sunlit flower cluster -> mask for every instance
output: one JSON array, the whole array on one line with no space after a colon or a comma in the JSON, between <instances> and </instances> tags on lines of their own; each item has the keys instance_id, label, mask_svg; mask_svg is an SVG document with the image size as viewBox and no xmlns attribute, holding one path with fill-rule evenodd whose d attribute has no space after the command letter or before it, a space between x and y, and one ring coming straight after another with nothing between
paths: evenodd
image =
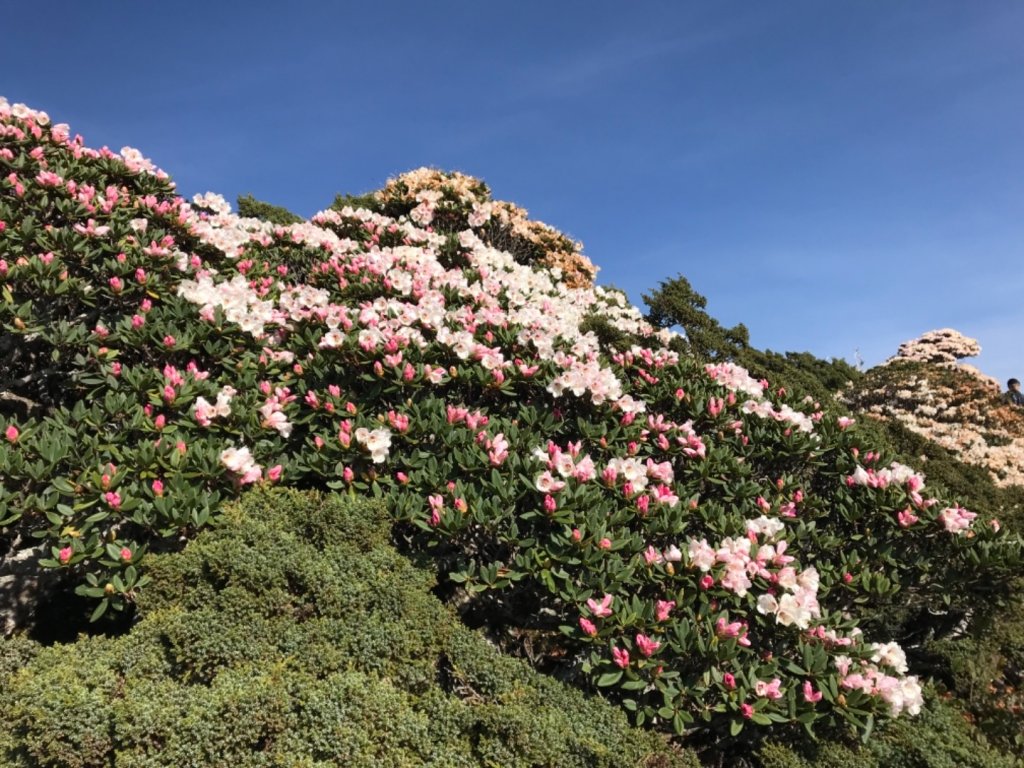
<instances>
[{"instance_id":1,"label":"sunlit flower cluster","mask_svg":"<svg viewBox=\"0 0 1024 768\"><path fill-rule=\"evenodd\" d=\"M177 197L137 155L91 154L64 132L46 134L44 116L0 103L0 126L12 147L42 153L19 155L25 171L0 179L0 217L27 216L19 201L59 197L71 213L63 228L80 247L58 254L21 235L0 241L24 251L0 263L0 280L16 299L0 306L13 339L39 340L37 318L10 307L43 307L72 292L65 315L81 325L52 359L75 361L67 380L90 406L62 410L68 432L118 428L116 435L83 443L97 459L77 465L51 421L5 421L1 448L19 470L0 489L0 501L29 520L40 497L68 507L76 524L39 530L54 543L50 567L123 574L127 565L108 556L119 547L141 551L129 538L196 530L216 516L211 505L253 483L287 482L376 495L428 548L459 553L466 569L448 574L469 593L529 584L548 611L568 622L561 630L585 675L644 710L673 709L672 727L683 731L709 702L723 718L792 721L787 692L812 719L841 711L830 661L864 706L916 712L921 693L895 645L869 647L844 614L858 607L877 552L904 543L921 560L890 569L889 596L908 582L939 588L931 560L996 533L973 524L972 512L922 496L923 477L857 446L853 420L826 418L815 403L795 403L731 363L704 366L669 349L670 332L654 330L620 292L595 287L578 245L509 204L492 201L481 181L422 169L390 181L373 211L346 206L285 227L235 216L220 196ZM853 558L817 537L850 535L871 528L885 543ZM117 184L86 184L77 160L96 156L129 175ZM40 473L23 456L51 456L54 470ZM900 509L898 525L876 526L884 509ZM511 252L525 242L543 250L542 259ZM828 656L802 668L809 645Z\"/></svg>"}]
</instances>

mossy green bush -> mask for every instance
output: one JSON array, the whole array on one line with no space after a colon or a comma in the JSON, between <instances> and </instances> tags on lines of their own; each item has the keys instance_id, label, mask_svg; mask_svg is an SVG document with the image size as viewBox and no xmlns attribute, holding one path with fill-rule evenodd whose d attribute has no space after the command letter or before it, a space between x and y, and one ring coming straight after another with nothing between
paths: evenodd
<instances>
[{"instance_id":1,"label":"mossy green bush","mask_svg":"<svg viewBox=\"0 0 1024 768\"><path fill-rule=\"evenodd\" d=\"M245 218L257 218L271 223L285 226L296 223L301 222L303 218L283 207L274 205L257 199L250 194L237 197L237 207L239 216Z\"/></svg>"},{"instance_id":2,"label":"mossy green bush","mask_svg":"<svg viewBox=\"0 0 1024 768\"><path fill-rule=\"evenodd\" d=\"M916 723L895 722L864 745L856 742L826 741L804 745L798 749L776 742L765 743L758 755L760 768L1019 768L1023 763L1018 757L1002 752L990 745L966 719L956 706L932 696Z\"/></svg>"},{"instance_id":3,"label":"mossy green bush","mask_svg":"<svg viewBox=\"0 0 1024 768\"><path fill-rule=\"evenodd\" d=\"M469 630L430 593L432 579L389 546L389 520L381 504L344 497L323 497L310 492L257 490L226 510L224 525L201 534L181 552L152 557L153 586L140 596L137 624L120 637L82 637L72 643L43 647L19 637L0 642L0 765L27 766L334 766L546 766L679 768L698 765L694 755L669 747L661 736L630 728L621 710L536 673L523 662L503 656L480 635Z\"/></svg>"}]
</instances>

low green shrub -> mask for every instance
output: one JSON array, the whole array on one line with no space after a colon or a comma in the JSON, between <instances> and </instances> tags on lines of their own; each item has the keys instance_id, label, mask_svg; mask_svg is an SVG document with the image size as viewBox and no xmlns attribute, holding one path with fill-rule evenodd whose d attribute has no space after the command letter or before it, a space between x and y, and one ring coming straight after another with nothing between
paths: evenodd
<instances>
[{"instance_id":1,"label":"low green shrub","mask_svg":"<svg viewBox=\"0 0 1024 768\"><path fill-rule=\"evenodd\" d=\"M0 764L12 766L132 766L351 766L467 768L533 766L632 768L696 768L694 755L672 748L657 734L632 729L620 709L533 672L525 663L502 655L481 636L467 629L429 592L433 580L388 545L390 520L379 503L302 492L256 490L226 510L224 525L201 534L181 552L151 556L152 587L140 595L137 625L121 637L82 637L73 643L43 647L17 637L0 644Z\"/></svg>"},{"instance_id":2,"label":"low green shrub","mask_svg":"<svg viewBox=\"0 0 1024 768\"><path fill-rule=\"evenodd\" d=\"M916 768L1018 768L1023 764L1020 758L1001 752L988 743L984 738L964 717L958 707L934 696L928 696L929 703L915 722L896 721L865 744L837 741L825 741L805 744L798 748L775 742L766 743L758 753L760 768Z\"/></svg>"}]
</instances>

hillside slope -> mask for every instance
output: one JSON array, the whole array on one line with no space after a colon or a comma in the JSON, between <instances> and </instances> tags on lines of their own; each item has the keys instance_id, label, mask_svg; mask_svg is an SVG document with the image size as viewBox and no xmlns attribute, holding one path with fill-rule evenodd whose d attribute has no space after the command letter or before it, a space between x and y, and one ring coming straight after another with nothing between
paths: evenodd
<instances>
[{"instance_id":1,"label":"hillside slope","mask_svg":"<svg viewBox=\"0 0 1024 768\"><path fill-rule=\"evenodd\" d=\"M619 292L596 287L577 243L494 199L481 181L423 169L393 179L381 192L343 201L307 221L281 224L236 216L216 194L183 199L168 178L134 150L94 150L37 111L0 101L0 349L5 355L0 435L0 577L14 563L74 586L101 623L114 613L131 619L149 596L171 588L160 558L230 521L228 502L257 485L329 490L381 498L393 520L396 543L434 570L467 619L563 679L620 705L637 725L650 725L712 754L746 761L767 736L797 741L805 734L872 733L883 721L926 713L921 643L962 631L983 604L998 605L1022 561L1020 539L931 486L858 423L811 398L794 398L728 360L704 361L649 324Z\"/></svg>"},{"instance_id":2,"label":"hillside slope","mask_svg":"<svg viewBox=\"0 0 1024 768\"><path fill-rule=\"evenodd\" d=\"M949 329L930 332L901 346L899 353L884 364L873 369L842 395L845 402L852 408L880 418L893 419L912 431L946 448L966 463L983 468L999 487L1024 485L1024 409L1009 404L1000 393L999 383L958 360L980 354L978 342Z\"/></svg>"}]
</instances>

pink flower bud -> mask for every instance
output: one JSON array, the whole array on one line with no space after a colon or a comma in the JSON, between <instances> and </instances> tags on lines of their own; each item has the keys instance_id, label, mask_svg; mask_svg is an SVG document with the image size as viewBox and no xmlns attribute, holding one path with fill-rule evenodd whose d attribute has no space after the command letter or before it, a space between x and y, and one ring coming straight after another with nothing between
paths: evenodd
<instances>
[{"instance_id":1,"label":"pink flower bud","mask_svg":"<svg viewBox=\"0 0 1024 768\"><path fill-rule=\"evenodd\" d=\"M73 554L73 549L69 546L60 549L59 554L59 560L61 564L66 564L71 558Z\"/></svg>"},{"instance_id":2,"label":"pink flower bud","mask_svg":"<svg viewBox=\"0 0 1024 768\"><path fill-rule=\"evenodd\" d=\"M630 656L627 650L616 648L612 648L613 659L614 663L621 668L624 669L628 667L630 663Z\"/></svg>"},{"instance_id":3,"label":"pink flower bud","mask_svg":"<svg viewBox=\"0 0 1024 768\"><path fill-rule=\"evenodd\" d=\"M120 551L120 556L123 561L130 561L133 556L132 550L127 547L122 547Z\"/></svg>"},{"instance_id":4,"label":"pink flower bud","mask_svg":"<svg viewBox=\"0 0 1024 768\"><path fill-rule=\"evenodd\" d=\"M155 496L162 497L164 493L164 486L163 482L159 479L155 479L152 483L152 490Z\"/></svg>"},{"instance_id":5,"label":"pink flower bud","mask_svg":"<svg viewBox=\"0 0 1024 768\"><path fill-rule=\"evenodd\" d=\"M587 635L591 637L595 636L597 633L597 629L593 622L582 616L579 620L579 624L582 631Z\"/></svg>"},{"instance_id":6,"label":"pink flower bud","mask_svg":"<svg viewBox=\"0 0 1024 768\"><path fill-rule=\"evenodd\" d=\"M20 435L19 431L15 425L9 425L5 431L5 437L7 441L13 444L18 440Z\"/></svg>"}]
</instances>

